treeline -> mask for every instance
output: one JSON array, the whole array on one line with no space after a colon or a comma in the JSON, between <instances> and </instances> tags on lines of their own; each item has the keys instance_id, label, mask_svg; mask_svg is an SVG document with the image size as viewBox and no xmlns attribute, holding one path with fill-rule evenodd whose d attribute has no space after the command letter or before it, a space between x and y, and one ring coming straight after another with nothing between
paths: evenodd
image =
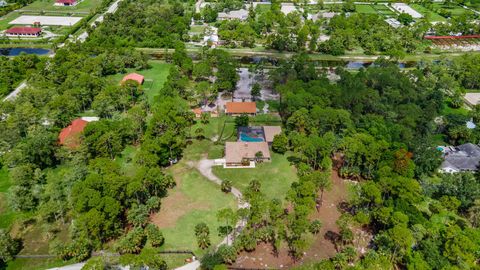
<instances>
[{"instance_id":1,"label":"treeline","mask_svg":"<svg viewBox=\"0 0 480 270\"><path fill-rule=\"evenodd\" d=\"M437 76L424 69L401 71L396 64L381 60L374 65L355 74L337 71L341 78L336 85L332 85L313 68L301 55L274 70L272 75L282 96L281 113L287 128L286 137L275 137L280 143L274 143L274 150L293 150L300 173L308 176L327 171L332 163L342 177L359 181L341 217L337 223L341 229L336 243L338 254L332 258L306 268L323 269L391 269L397 267L412 269L476 268L479 257L480 244L479 215L480 184L477 178L471 174L437 175L436 171L441 162L440 153L432 142L431 137L437 130L432 120L441 113L445 96L437 89L441 84ZM372 249L362 255L358 254L352 245L355 235L351 233L354 228L362 228L373 232ZM281 147L285 142L289 143L287 148Z\"/></svg>"},{"instance_id":2,"label":"treeline","mask_svg":"<svg viewBox=\"0 0 480 270\"><path fill-rule=\"evenodd\" d=\"M38 56L34 55L21 55L14 58L10 58L2 56L0 56L0 70L3 70L0 74L0 96L4 96L8 94L14 90L22 80L24 80L33 72L43 67L44 63Z\"/></svg>"},{"instance_id":3,"label":"treeline","mask_svg":"<svg viewBox=\"0 0 480 270\"><path fill-rule=\"evenodd\" d=\"M92 32L89 39L92 44L106 48L110 48L130 46L137 47L164 48L173 48L176 41L182 40L187 36L191 17L185 10L183 3L179 1L170 1L164 0L160 1L148 0L135 1L129 0L120 2L118 11L113 14L106 14L105 21Z\"/></svg>"},{"instance_id":4,"label":"treeline","mask_svg":"<svg viewBox=\"0 0 480 270\"><path fill-rule=\"evenodd\" d=\"M51 252L66 260L83 260L89 257L92 251L102 249L105 243L118 238L115 250L123 254L149 253L142 247L158 247L165 241L157 227L147 224L151 213L159 210L161 198L167 195L167 190L175 185L173 178L163 172L162 167L171 164L181 157L187 129L193 122L193 116L189 108L176 89L164 90L154 103L149 103L139 84L128 82L121 85L106 76L125 72L127 68L140 69L148 68L147 57L132 49L117 48L113 50L93 46L93 41L87 41L87 46L72 44L57 50L56 55L42 68L30 75L29 85L14 101L1 103L1 114L5 116L0 123L2 166L9 168L11 181L15 184L9 191L9 204L14 210L35 213L35 220L44 225L46 235L52 235L69 224L69 241L63 243L56 241L51 242ZM101 121L89 123L82 136L82 143L76 148L63 148L58 143L58 132L85 111L93 111L101 117ZM128 162L135 170L124 170L116 160L128 144L138 149ZM157 257L130 257L132 265L148 265L166 269L165 263ZM182 74L188 72L176 65L176 70Z\"/></svg>"}]
</instances>

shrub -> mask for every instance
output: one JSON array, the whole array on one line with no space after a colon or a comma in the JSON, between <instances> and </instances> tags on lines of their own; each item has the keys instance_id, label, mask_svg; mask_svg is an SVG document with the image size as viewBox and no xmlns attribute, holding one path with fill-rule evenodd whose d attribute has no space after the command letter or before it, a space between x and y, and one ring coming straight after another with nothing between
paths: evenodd
<instances>
[{"instance_id":1,"label":"shrub","mask_svg":"<svg viewBox=\"0 0 480 270\"><path fill-rule=\"evenodd\" d=\"M146 239L144 231L142 228L134 228L134 229L121 239L120 240L117 247L117 251L122 254L129 253L131 253L136 254L140 252L144 245L146 241Z\"/></svg>"},{"instance_id":2,"label":"shrub","mask_svg":"<svg viewBox=\"0 0 480 270\"><path fill-rule=\"evenodd\" d=\"M162 233L159 229L158 227L153 224L148 224L145 230L148 238L148 239L153 247L158 247L164 244L164 237Z\"/></svg>"}]
</instances>

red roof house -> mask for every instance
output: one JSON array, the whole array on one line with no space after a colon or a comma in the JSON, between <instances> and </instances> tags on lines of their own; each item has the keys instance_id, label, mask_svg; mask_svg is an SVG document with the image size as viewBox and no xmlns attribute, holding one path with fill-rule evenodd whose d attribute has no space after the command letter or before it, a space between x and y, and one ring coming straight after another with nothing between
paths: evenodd
<instances>
[{"instance_id":1,"label":"red roof house","mask_svg":"<svg viewBox=\"0 0 480 270\"><path fill-rule=\"evenodd\" d=\"M225 113L229 115L254 114L253 115L257 113L256 107L256 103L254 102L227 102L226 104L226 108Z\"/></svg>"},{"instance_id":2,"label":"red roof house","mask_svg":"<svg viewBox=\"0 0 480 270\"><path fill-rule=\"evenodd\" d=\"M42 30L41 28L35 27L13 27L7 30L6 29L6 34L12 36L38 36L41 34Z\"/></svg>"},{"instance_id":3,"label":"red roof house","mask_svg":"<svg viewBox=\"0 0 480 270\"><path fill-rule=\"evenodd\" d=\"M55 5L60 6L73 6L77 4L77 0L56 0Z\"/></svg>"},{"instance_id":4,"label":"red roof house","mask_svg":"<svg viewBox=\"0 0 480 270\"><path fill-rule=\"evenodd\" d=\"M129 80L131 80L135 81L141 85L144 81L144 76L141 75L136 73L132 73L127 75L122 79L121 84L122 82L122 84Z\"/></svg>"},{"instance_id":5,"label":"red roof house","mask_svg":"<svg viewBox=\"0 0 480 270\"><path fill-rule=\"evenodd\" d=\"M71 124L63 129L61 131L59 135L59 143L69 148L75 148L79 146L80 144L80 136L84 129L88 123L88 121L86 121L80 118L73 120Z\"/></svg>"}]
</instances>

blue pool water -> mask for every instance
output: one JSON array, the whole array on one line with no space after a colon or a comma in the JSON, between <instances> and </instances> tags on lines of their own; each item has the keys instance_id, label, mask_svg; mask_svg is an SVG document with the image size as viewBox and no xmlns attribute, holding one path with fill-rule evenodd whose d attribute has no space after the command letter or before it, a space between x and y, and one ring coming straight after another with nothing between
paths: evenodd
<instances>
[{"instance_id":1,"label":"blue pool water","mask_svg":"<svg viewBox=\"0 0 480 270\"><path fill-rule=\"evenodd\" d=\"M244 142L263 142L264 140L263 138L257 137L251 137L244 133L240 133L240 140Z\"/></svg>"},{"instance_id":2,"label":"blue pool water","mask_svg":"<svg viewBox=\"0 0 480 270\"><path fill-rule=\"evenodd\" d=\"M0 48L0 56L17 56L21 54L21 53L30 54L42 55L46 55L50 53L50 50L46 49L36 48Z\"/></svg>"}]
</instances>

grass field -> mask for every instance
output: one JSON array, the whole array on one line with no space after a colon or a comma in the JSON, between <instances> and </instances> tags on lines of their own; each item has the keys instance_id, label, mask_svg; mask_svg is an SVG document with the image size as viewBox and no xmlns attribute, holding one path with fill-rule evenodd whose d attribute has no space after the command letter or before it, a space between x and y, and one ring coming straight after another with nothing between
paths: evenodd
<instances>
[{"instance_id":1,"label":"grass field","mask_svg":"<svg viewBox=\"0 0 480 270\"><path fill-rule=\"evenodd\" d=\"M52 11L66 13L83 13L86 15L96 8L100 6L103 0L84 0L75 6L54 6L55 0L37 0L31 4L21 9L21 11L36 11L40 12L45 11L45 12Z\"/></svg>"},{"instance_id":2,"label":"grass field","mask_svg":"<svg viewBox=\"0 0 480 270\"><path fill-rule=\"evenodd\" d=\"M57 267L75 263L73 262L66 262L60 259L54 258L20 258L13 261L9 262L5 270L32 270L47 269Z\"/></svg>"},{"instance_id":3,"label":"grass field","mask_svg":"<svg viewBox=\"0 0 480 270\"><path fill-rule=\"evenodd\" d=\"M8 190L11 186L12 184L10 181L8 174L7 168L3 167L0 171L0 228L8 228L13 222L15 217L15 213L8 208L7 201L7 197L6 195Z\"/></svg>"},{"instance_id":4,"label":"grass field","mask_svg":"<svg viewBox=\"0 0 480 270\"><path fill-rule=\"evenodd\" d=\"M19 17L21 14L17 12L10 12L10 13L0 18L0 30L5 30L9 28L10 28L9 22Z\"/></svg>"},{"instance_id":5,"label":"grass field","mask_svg":"<svg viewBox=\"0 0 480 270\"><path fill-rule=\"evenodd\" d=\"M292 183L298 179L294 168L287 159L288 156L271 153L272 157L272 162L265 162L256 165L256 168L248 169L225 169L220 166L213 167L213 171L219 178L232 181L233 185L243 191L245 191L251 180L256 179L261 183L262 189L261 187L262 192L266 194L268 198L275 198L283 200Z\"/></svg>"},{"instance_id":6,"label":"grass field","mask_svg":"<svg viewBox=\"0 0 480 270\"><path fill-rule=\"evenodd\" d=\"M167 250L193 250L197 256L205 253L205 251L198 248L194 232L194 227L201 222L205 222L209 226L211 243L215 246L224 238L218 235L218 228L221 224L217 221L216 214L218 210L228 207L236 209L236 202L233 196L220 191L220 187L202 176L196 169L192 169L189 165L189 161L199 160L202 155L207 153L212 143L207 141L194 141L192 145L188 146L185 151L183 160L166 171L174 175L178 186L169 191L169 195L162 200L162 207L159 213L155 214L152 218L152 222L158 225L161 229L165 237L165 243L162 249Z\"/></svg>"},{"instance_id":7,"label":"grass field","mask_svg":"<svg viewBox=\"0 0 480 270\"><path fill-rule=\"evenodd\" d=\"M417 11L426 17L427 17L432 21L438 21L442 22L447 20L443 17L435 12L424 7L418 4L411 4L410 6Z\"/></svg>"},{"instance_id":8,"label":"grass field","mask_svg":"<svg viewBox=\"0 0 480 270\"><path fill-rule=\"evenodd\" d=\"M356 12L359 13L370 14L374 14L378 12L370 5L358 4L356 6L355 4Z\"/></svg>"},{"instance_id":9,"label":"grass field","mask_svg":"<svg viewBox=\"0 0 480 270\"><path fill-rule=\"evenodd\" d=\"M441 8L451 12L452 16L459 16L469 12L472 12L458 5L451 5L453 6L446 5L442 3L433 3L433 9L437 9Z\"/></svg>"},{"instance_id":10,"label":"grass field","mask_svg":"<svg viewBox=\"0 0 480 270\"><path fill-rule=\"evenodd\" d=\"M155 95L156 97L167 79L171 65L162 61L151 60L153 61L149 61L151 68L149 69L139 71L132 69L128 69L126 74L118 74L112 76L113 83L119 83L124 76L129 73L134 72L145 76L145 82L143 88L147 96L149 103L153 104Z\"/></svg>"}]
</instances>

